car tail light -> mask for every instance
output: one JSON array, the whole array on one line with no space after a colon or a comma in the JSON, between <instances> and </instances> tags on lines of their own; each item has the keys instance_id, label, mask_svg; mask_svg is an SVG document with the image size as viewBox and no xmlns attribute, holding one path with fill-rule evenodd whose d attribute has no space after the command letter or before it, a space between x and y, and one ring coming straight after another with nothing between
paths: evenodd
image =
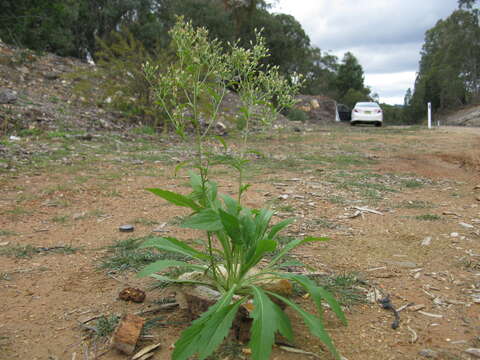
<instances>
[{"instance_id":1,"label":"car tail light","mask_svg":"<svg viewBox=\"0 0 480 360\"><path fill-rule=\"evenodd\" d=\"M382 110L381 109L377 109L376 112L378 113L382 113Z\"/></svg>"},{"instance_id":2,"label":"car tail light","mask_svg":"<svg viewBox=\"0 0 480 360\"><path fill-rule=\"evenodd\" d=\"M357 113L360 111L356 109L352 110Z\"/></svg>"}]
</instances>

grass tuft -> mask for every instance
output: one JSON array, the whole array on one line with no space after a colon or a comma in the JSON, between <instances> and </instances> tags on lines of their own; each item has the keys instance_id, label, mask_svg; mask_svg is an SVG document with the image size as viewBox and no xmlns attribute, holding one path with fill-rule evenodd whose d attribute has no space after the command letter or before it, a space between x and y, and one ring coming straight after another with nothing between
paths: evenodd
<instances>
[{"instance_id":1,"label":"grass tuft","mask_svg":"<svg viewBox=\"0 0 480 360\"><path fill-rule=\"evenodd\" d=\"M441 217L437 215L433 214L422 214L424 215L419 215L415 217L417 220L426 221L437 221L441 219Z\"/></svg>"},{"instance_id":2,"label":"grass tuft","mask_svg":"<svg viewBox=\"0 0 480 360\"><path fill-rule=\"evenodd\" d=\"M133 238L116 242L115 244L109 247L109 253L102 261L100 267L111 271L125 271L129 270L138 271L147 265L153 262L164 259L179 260L183 261L188 260L188 258L174 253L166 252L154 249L143 249L139 248L143 242L154 236L148 236L140 238Z\"/></svg>"},{"instance_id":3,"label":"grass tuft","mask_svg":"<svg viewBox=\"0 0 480 360\"><path fill-rule=\"evenodd\" d=\"M25 245L13 245L1 248L0 249L0 255L11 257L22 258L30 258L35 255L42 254L66 254L66 255L75 253L78 249L68 245L64 246L40 247L36 247L29 244Z\"/></svg>"}]
</instances>

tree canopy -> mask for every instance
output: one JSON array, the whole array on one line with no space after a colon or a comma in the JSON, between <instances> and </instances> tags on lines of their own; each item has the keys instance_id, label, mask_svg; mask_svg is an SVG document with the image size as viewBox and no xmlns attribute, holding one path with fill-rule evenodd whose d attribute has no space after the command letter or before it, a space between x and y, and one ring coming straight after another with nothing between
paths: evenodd
<instances>
[{"instance_id":1,"label":"tree canopy","mask_svg":"<svg viewBox=\"0 0 480 360\"><path fill-rule=\"evenodd\" d=\"M453 12L448 18L438 21L435 26L426 32L424 44L422 48L420 64L413 95L411 97L410 103L412 114L417 119L421 117L427 102L431 102L434 110L445 110L478 101L480 97L480 36L479 15L477 10L472 8L473 1L459 1L460 6L467 6L471 10L459 9Z\"/></svg>"}]
</instances>

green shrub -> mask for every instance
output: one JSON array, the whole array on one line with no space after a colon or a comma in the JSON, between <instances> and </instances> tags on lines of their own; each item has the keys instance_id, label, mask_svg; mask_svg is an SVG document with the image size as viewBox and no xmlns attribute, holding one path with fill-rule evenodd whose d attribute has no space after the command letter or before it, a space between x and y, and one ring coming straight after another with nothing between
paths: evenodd
<instances>
[{"instance_id":1,"label":"green shrub","mask_svg":"<svg viewBox=\"0 0 480 360\"><path fill-rule=\"evenodd\" d=\"M122 112L129 122L140 123L155 128L160 128L164 126L164 114L155 103L151 84L148 82L142 69L143 63L148 62L155 64L161 69L169 61L167 55L158 53L155 49L146 50L142 43L138 40L128 31L124 29L117 32L113 32L108 40L97 39L100 49L96 54L97 64L87 69L79 69L69 76L77 81L74 91L88 102L93 102L98 105Z\"/></svg>"},{"instance_id":2,"label":"green shrub","mask_svg":"<svg viewBox=\"0 0 480 360\"><path fill-rule=\"evenodd\" d=\"M292 121L297 121L306 122L308 119L308 114L304 111L300 109L294 108L290 108L292 109L289 109L286 115L287 118Z\"/></svg>"}]
</instances>

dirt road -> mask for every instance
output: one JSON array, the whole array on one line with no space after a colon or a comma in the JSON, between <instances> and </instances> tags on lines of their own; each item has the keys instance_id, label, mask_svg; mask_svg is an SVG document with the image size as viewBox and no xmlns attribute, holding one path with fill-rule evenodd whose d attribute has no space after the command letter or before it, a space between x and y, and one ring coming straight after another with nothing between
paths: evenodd
<instances>
[{"instance_id":1,"label":"dirt road","mask_svg":"<svg viewBox=\"0 0 480 360\"><path fill-rule=\"evenodd\" d=\"M350 326L344 327L327 314L327 326L339 350L346 359L420 359L435 355L439 359L475 359L465 351L480 346L480 129L442 128L429 131L416 127L389 127L383 128L335 126L302 133L283 133L255 136L252 146L265 155L251 160L248 176L252 186L247 197L248 206L270 206L276 210L278 219L293 216L298 219L284 236L327 236L332 239L326 243L306 245L295 253L295 257L325 275L323 279L344 305ZM176 224L185 213L164 203L145 191L148 186L187 192L185 174L173 175L175 165L192 155L187 145L165 141L155 137L128 137L104 135L88 141L72 137L25 138L9 146L32 150L28 158L4 167L0 177L0 359L125 359L109 348L99 329L105 330L112 315L142 311L170 295L170 289L151 289L153 282L147 279L138 280L131 268L142 262L128 251L127 240L161 233L193 240L198 234L179 229ZM143 346L160 341L163 345L153 358L166 359L176 338L185 325L184 316L179 310L158 315L142 341ZM400 314L400 326L392 330L393 314L371 301L375 293L389 296L396 309L408 305ZM125 303L118 299L118 294L128 284L148 291L145 304ZM297 346L306 351L322 353L322 346L309 336L304 326L296 322ZM213 170L223 192L234 191L230 170L218 168ZM291 354L276 348L273 359L311 359L308 355ZM133 223L134 233L119 233L118 226ZM95 319L80 326L81 320L98 315L106 316L102 325ZM247 356L233 346L228 355L235 359Z\"/></svg>"}]
</instances>

